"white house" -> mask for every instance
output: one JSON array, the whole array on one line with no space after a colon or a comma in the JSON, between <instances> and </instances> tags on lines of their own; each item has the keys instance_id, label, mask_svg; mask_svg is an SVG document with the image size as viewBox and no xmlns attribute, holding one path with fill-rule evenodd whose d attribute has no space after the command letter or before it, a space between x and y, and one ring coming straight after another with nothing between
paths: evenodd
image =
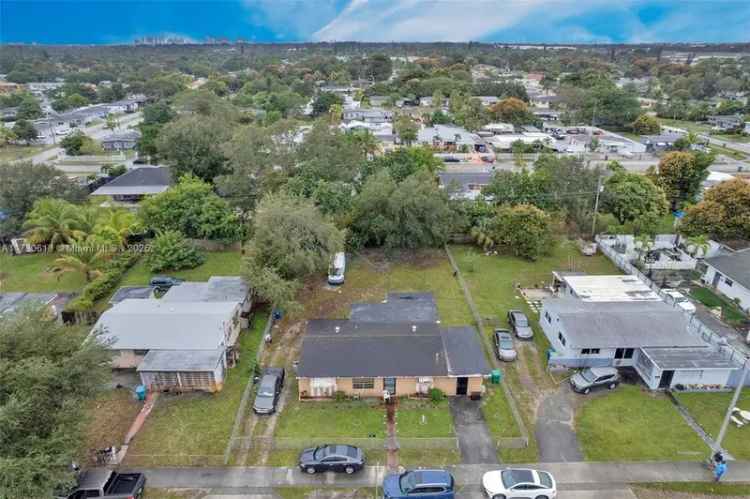
<instances>
[{"instance_id":1,"label":"white house","mask_svg":"<svg viewBox=\"0 0 750 499\"><path fill-rule=\"evenodd\" d=\"M705 259L706 270L702 278L703 282L733 300L737 301L743 310L750 312L750 248L725 255Z\"/></svg>"}]
</instances>

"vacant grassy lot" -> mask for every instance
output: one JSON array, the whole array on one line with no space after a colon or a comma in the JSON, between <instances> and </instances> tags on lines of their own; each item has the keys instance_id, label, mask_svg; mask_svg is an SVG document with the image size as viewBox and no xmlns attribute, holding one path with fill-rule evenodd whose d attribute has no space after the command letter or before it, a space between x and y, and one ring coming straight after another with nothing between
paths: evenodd
<instances>
[{"instance_id":1,"label":"vacant grassy lot","mask_svg":"<svg viewBox=\"0 0 750 499\"><path fill-rule=\"evenodd\" d=\"M728 323L734 325L742 324L746 319L746 317L736 304L721 296L713 292L711 289L703 287L697 287L690 290L690 295L709 308L721 307L723 319Z\"/></svg>"},{"instance_id":2,"label":"vacant grassy lot","mask_svg":"<svg viewBox=\"0 0 750 499\"><path fill-rule=\"evenodd\" d=\"M701 457L710 450L684 421L672 403L662 394L648 392L640 387L631 385L622 385L614 391L595 395L584 402L576 415L576 427L583 454L587 460L596 461L618 460L623 461L654 460L693 460Z\"/></svg>"},{"instance_id":3,"label":"vacant grassy lot","mask_svg":"<svg viewBox=\"0 0 750 499\"><path fill-rule=\"evenodd\" d=\"M261 310L256 312L252 328L240 335L241 358L238 364L229 371L222 391L216 394L197 393L178 395L162 395L130 448L126 461L129 466L145 466L156 463L160 465L219 464L230 434L242 393L251 374L267 317L267 311ZM154 459L147 456L159 456Z\"/></svg>"},{"instance_id":4,"label":"vacant grassy lot","mask_svg":"<svg viewBox=\"0 0 750 499\"><path fill-rule=\"evenodd\" d=\"M83 274L76 272L53 272L54 262L58 255L47 253L14 256L4 253L0 253L0 292L68 292L80 290L86 284Z\"/></svg>"},{"instance_id":5,"label":"vacant grassy lot","mask_svg":"<svg viewBox=\"0 0 750 499\"><path fill-rule=\"evenodd\" d=\"M233 251L221 251L217 252L204 252L206 259L204 263L196 268L170 272L163 272L158 274L163 275L165 274L186 280L195 281L206 281L210 277L214 275L239 275L241 270L241 256L239 252ZM147 285L149 281L155 274L149 271L143 257L139 262L127 272L120 285Z\"/></svg>"},{"instance_id":6,"label":"vacant grassy lot","mask_svg":"<svg viewBox=\"0 0 750 499\"><path fill-rule=\"evenodd\" d=\"M132 392L128 389L113 389L103 393L96 399L89 403L86 411L87 417L82 445L80 452L81 460L90 459L90 451L115 446L120 447L134 419L144 404L135 400Z\"/></svg>"},{"instance_id":7,"label":"vacant grassy lot","mask_svg":"<svg viewBox=\"0 0 750 499\"><path fill-rule=\"evenodd\" d=\"M50 146L29 146L9 145L0 146L0 161L12 161L27 158L40 152L49 147Z\"/></svg>"},{"instance_id":8,"label":"vacant grassy lot","mask_svg":"<svg viewBox=\"0 0 750 499\"><path fill-rule=\"evenodd\" d=\"M680 393L675 395L681 403L687 407L690 413L709 435L716 437L718 433L727 409L732 399L732 393ZM723 445L736 459L750 459L750 436L747 428L738 428L730 422ZM750 389L744 389L736 406L744 410L750 410Z\"/></svg>"}]
</instances>

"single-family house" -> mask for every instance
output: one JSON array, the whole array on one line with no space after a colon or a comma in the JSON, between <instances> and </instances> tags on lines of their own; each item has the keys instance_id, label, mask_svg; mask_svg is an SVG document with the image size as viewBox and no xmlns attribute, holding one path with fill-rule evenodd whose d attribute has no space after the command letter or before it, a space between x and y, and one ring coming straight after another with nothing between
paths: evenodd
<instances>
[{"instance_id":1,"label":"single-family house","mask_svg":"<svg viewBox=\"0 0 750 499\"><path fill-rule=\"evenodd\" d=\"M661 133L663 134L649 135L642 135L639 140L641 144L644 144L647 152L660 152L666 150L671 149L676 141L684 137L684 134L676 133Z\"/></svg>"},{"instance_id":2,"label":"single-family house","mask_svg":"<svg viewBox=\"0 0 750 499\"><path fill-rule=\"evenodd\" d=\"M738 129L744 127L744 117L741 115L713 115L707 117L707 121L714 129L724 131Z\"/></svg>"},{"instance_id":3,"label":"single-family house","mask_svg":"<svg viewBox=\"0 0 750 499\"><path fill-rule=\"evenodd\" d=\"M689 316L661 301L630 301L612 302L586 301L568 297L543 299L540 315L540 324L554 351L549 354L549 366L572 368L587 367L633 367L650 389L723 389L737 382L736 373L742 365L715 345L710 345L689 330Z\"/></svg>"},{"instance_id":4,"label":"single-family house","mask_svg":"<svg viewBox=\"0 0 750 499\"><path fill-rule=\"evenodd\" d=\"M446 189L452 199L467 199L472 200L477 198L481 193L482 188L489 185L494 175L494 172L452 172L442 171L438 173L441 188Z\"/></svg>"},{"instance_id":5,"label":"single-family house","mask_svg":"<svg viewBox=\"0 0 750 499\"><path fill-rule=\"evenodd\" d=\"M141 136L140 132L136 130L129 130L117 133L113 133L101 139L102 148L107 151L119 151L135 149L137 143Z\"/></svg>"},{"instance_id":6,"label":"single-family house","mask_svg":"<svg viewBox=\"0 0 750 499\"><path fill-rule=\"evenodd\" d=\"M389 96L375 95L366 97L372 107L379 108L387 105L389 100Z\"/></svg>"},{"instance_id":7,"label":"single-family house","mask_svg":"<svg viewBox=\"0 0 750 499\"><path fill-rule=\"evenodd\" d=\"M10 292L6 293L0 293L0 319L7 317L17 311L25 307L42 307L53 317L59 321L63 321L63 311L66 304L75 296L71 293L37 293L15 292Z\"/></svg>"},{"instance_id":8,"label":"single-family house","mask_svg":"<svg viewBox=\"0 0 750 499\"><path fill-rule=\"evenodd\" d=\"M249 318L252 305L252 298L250 287L242 277L236 276L212 276L205 282L183 282L176 286L172 286L160 299L165 302L228 302L240 306L241 328L249 327Z\"/></svg>"},{"instance_id":9,"label":"single-family house","mask_svg":"<svg viewBox=\"0 0 750 499\"><path fill-rule=\"evenodd\" d=\"M750 312L750 248L728 254L705 259L706 269L702 277L702 281L737 303L745 311Z\"/></svg>"},{"instance_id":10,"label":"single-family house","mask_svg":"<svg viewBox=\"0 0 750 499\"><path fill-rule=\"evenodd\" d=\"M132 113L138 110L140 103L139 99L127 98L129 99L125 99L113 102L107 104L111 113Z\"/></svg>"},{"instance_id":11,"label":"single-family house","mask_svg":"<svg viewBox=\"0 0 750 499\"><path fill-rule=\"evenodd\" d=\"M232 302L167 302L157 299L125 299L104 312L99 318L92 331L112 351L112 367L118 369L136 369L140 373L143 384L153 390L175 389L182 391L192 390L219 391L223 385L226 368L234 358L233 349L240 332L240 305ZM180 362L172 363L176 358Z\"/></svg>"},{"instance_id":12,"label":"single-family house","mask_svg":"<svg viewBox=\"0 0 750 499\"><path fill-rule=\"evenodd\" d=\"M487 152L487 147L483 140L476 134L468 131L460 127L445 125L435 125L431 127L424 127L419 130L417 140L420 144L429 145L441 151L460 151L464 149L468 152Z\"/></svg>"},{"instance_id":13,"label":"single-family house","mask_svg":"<svg viewBox=\"0 0 750 499\"><path fill-rule=\"evenodd\" d=\"M393 121L393 111L384 109L368 108L358 108L354 109L345 109L343 112L343 122L358 121L362 121L368 123L385 123Z\"/></svg>"},{"instance_id":14,"label":"single-family house","mask_svg":"<svg viewBox=\"0 0 750 499\"><path fill-rule=\"evenodd\" d=\"M473 98L479 99L480 102L483 107L489 107L493 105L498 103L500 99L498 97L494 96L477 96Z\"/></svg>"},{"instance_id":15,"label":"single-family house","mask_svg":"<svg viewBox=\"0 0 750 499\"><path fill-rule=\"evenodd\" d=\"M478 332L472 326L444 327L439 324L434 298L428 293L390 293L384 303L353 304L350 320L316 320L308 321L297 371L299 398L317 398L330 397L338 392L357 397L407 396L427 395L432 388L439 389L449 396L479 396L483 391L484 377L489 374L489 368Z\"/></svg>"},{"instance_id":16,"label":"single-family house","mask_svg":"<svg viewBox=\"0 0 750 499\"><path fill-rule=\"evenodd\" d=\"M626 275L592 275L576 272L564 272L554 271L552 288L557 297L576 299L581 301L600 302L649 301L662 301L661 297L636 276Z\"/></svg>"},{"instance_id":17,"label":"single-family house","mask_svg":"<svg viewBox=\"0 0 750 499\"><path fill-rule=\"evenodd\" d=\"M529 96L530 106L536 109L549 109L553 106L561 102L562 102L562 97L555 95L533 94Z\"/></svg>"},{"instance_id":18,"label":"single-family house","mask_svg":"<svg viewBox=\"0 0 750 499\"><path fill-rule=\"evenodd\" d=\"M91 196L109 196L116 202L128 203L133 205L147 196L158 194L167 190L173 183L171 174L169 168L165 167L140 167L128 171L92 192Z\"/></svg>"},{"instance_id":19,"label":"single-family house","mask_svg":"<svg viewBox=\"0 0 750 499\"><path fill-rule=\"evenodd\" d=\"M489 132L493 135L507 134L511 134L515 132L515 128L513 124L507 123L490 123L482 127L483 131Z\"/></svg>"}]
</instances>

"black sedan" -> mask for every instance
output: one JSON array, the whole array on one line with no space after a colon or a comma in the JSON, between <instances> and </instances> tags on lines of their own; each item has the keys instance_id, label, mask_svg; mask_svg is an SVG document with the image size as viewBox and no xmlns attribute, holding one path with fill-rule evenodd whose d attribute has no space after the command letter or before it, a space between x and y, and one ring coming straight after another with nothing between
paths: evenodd
<instances>
[{"instance_id":1,"label":"black sedan","mask_svg":"<svg viewBox=\"0 0 750 499\"><path fill-rule=\"evenodd\" d=\"M365 464L365 457L363 451L359 448L348 445L324 445L313 448L309 448L302 451L299 458L299 465L300 469L309 474L328 471L343 472L347 474L351 474L362 469Z\"/></svg>"}]
</instances>

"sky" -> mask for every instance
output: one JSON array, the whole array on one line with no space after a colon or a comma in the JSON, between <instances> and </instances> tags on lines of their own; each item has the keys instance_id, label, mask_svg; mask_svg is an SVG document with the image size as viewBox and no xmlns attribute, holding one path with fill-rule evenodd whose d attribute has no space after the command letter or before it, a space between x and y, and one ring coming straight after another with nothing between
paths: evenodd
<instances>
[{"instance_id":1,"label":"sky","mask_svg":"<svg viewBox=\"0 0 750 499\"><path fill-rule=\"evenodd\" d=\"M282 0L0 0L0 43L85 44L128 44L138 37L173 34L201 41L211 36L260 42L357 41L387 42L394 41L463 41L541 43L745 42L750 42L750 0Z\"/></svg>"}]
</instances>

